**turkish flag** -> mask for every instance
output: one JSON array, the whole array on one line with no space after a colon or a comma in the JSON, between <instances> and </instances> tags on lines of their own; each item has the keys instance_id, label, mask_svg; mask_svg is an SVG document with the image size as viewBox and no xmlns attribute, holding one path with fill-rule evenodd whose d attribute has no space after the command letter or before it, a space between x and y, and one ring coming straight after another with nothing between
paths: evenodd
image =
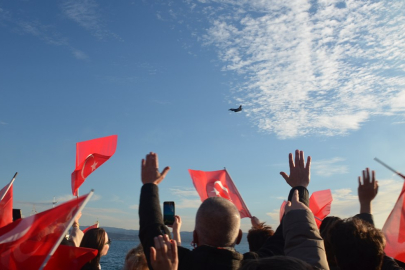
<instances>
[{"instance_id":1,"label":"turkish flag","mask_svg":"<svg viewBox=\"0 0 405 270\"><path fill-rule=\"evenodd\" d=\"M384 225L382 230L385 236L386 240L386 246L384 251L387 255L405 263L405 181L403 187L395 206L386 221Z\"/></svg>"},{"instance_id":2,"label":"turkish flag","mask_svg":"<svg viewBox=\"0 0 405 270\"><path fill-rule=\"evenodd\" d=\"M322 221L326 216L330 214L331 208L331 204L333 200L330 188L326 190L324 190L313 192L309 200L309 207L313 214L314 214L316 225L317 223L317 225L319 229L322 222ZM280 222L282 218L283 217L285 209L285 205L287 204L287 201L283 201L283 202L280 208Z\"/></svg>"},{"instance_id":3,"label":"turkish flag","mask_svg":"<svg viewBox=\"0 0 405 270\"><path fill-rule=\"evenodd\" d=\"M74 171L71 176L72 193L75 197L79 194L77 192L79 187L83 184L88 175L89 175L95 170L99 167L105 162L115 153L117 144L117 135L109 136L86 141L80 142L76 144L76 167Z\"/></svg>"},{"instance_id":4,"label":"turkish flag","mask_svg":"<svg viewBox=\"0 0 405 270\"><path fill-rule=\"evenodd\" d=\"M226 170L212 171L208 172L196 170L189 170L190 175L192 179L194 185L200 197L201 201L203 201L209 197L221 197L226 199L232 202L237 208L242 218L248 217L252 217L248 209L241 196L229 175Z\"/></svg>"},{"instance_id":5,"label":"turkish flag","mask_svg":"<svg viewBox=\"0 0 405 270\"><path fill-rule=\"evenodd\" d=\"M85 203L87 203L89 195L85 195L69 201L49 210L16 221L0 229L0 269L39 269L49 255L60 242L72 223L76 213L82 209Z\"/></svg>"},{"instance_id":6,"label":"turkish flag","mask_svg":"<svg viewBox=\"0 0 405 270\"><path fill-rule=\"evenodd\" d=\"M80 269L88 262L97 256L99 250L87 248L61 245L60 245L50 259L44 268L44 270L52 270L56 269L61 270L65 270Z\"/></svg>"},{"instance_id":7,"label":"turkish flag","mask_svg":"<svg viewBox=\"0 0 405 270\"><path fill-rule=\"evenodd\" d=\"M0 192L0 198L2 198L0 202L0 228L1 228L13 222L13 185L11 181L10 183L5 186Z\"/></svg>"},{"instance_id":8,"label":"turkish flag","mask_svg":"<svg viewBox=\"0 0 405 270\"><path fill-rule=\"evenodd\" d=\"M88 227L82 231L84 235L88 230L92 229L99 228L99 222L97 222L97 223L93 225Z\"/></svg>"}]
</instances>

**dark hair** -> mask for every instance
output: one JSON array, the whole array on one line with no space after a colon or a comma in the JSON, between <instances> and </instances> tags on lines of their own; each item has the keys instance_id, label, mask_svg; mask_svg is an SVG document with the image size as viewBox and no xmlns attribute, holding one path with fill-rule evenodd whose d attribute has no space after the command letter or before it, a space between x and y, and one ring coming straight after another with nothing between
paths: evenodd
<instances>
[{"instance_id":1,"label":"dark hair","mask_svg":"<svg viewBox=\"0 0 405 270\"><path fill-rule=\"evenodd\" d=\"M383 233L369 223L357 218L350 218L346 219L335 221L330 229L330 241L334 255L335 255L337 264L341 270L368 270L381 269L384 255L385 239Z\"/></svg>"},{"instance_id":2,"label":"dark hair","mask_svg":"<svg viewBox=\"0 0 405 270\"><path fill-rule=\"evenodd\" d=\"M83 269L99 269L99 263L101 255L101 251L103 250L105 243L105 235L106 233L104 229L100 228L95 228L87 231L84 235L79 247L83 247L90 248L98 250L98 253L96 257L87 263L81 268Z\"/></svg>"},{"instance_id":3,"label":"dark hair","mask_svg":"<svg viewBox=\"0 0 405 270\"><path fill-rule=\"evenodd\" d=\"M336 262L335 257L330 240L330 230L333 226L333 225L336 221L341 220L341 218L333 216L329 216L325 218L324 218L320 226L320 232L321 236L324 240L325 251L328 263L330 267L337 267L337 263Z\"/></svg>"},{"instance_id":4,"label":"dark hair","mask_svg":"<svg viewBox=\"0 0 405 270\"><path fill-rule=\"evenodd\" d=\"M247 260L239 270L265 270L269 269L276 270L313 270L314 268L309 264L297 258L286 256L274 256L270 257L262 258L255 260Z\"/></svg>"},{"instance_id":5,"label":"dark hair","mask_svg":"<svg viewBox=\"0 0 405 270\"><path fill-rule=\"evenodd\" d=\"M259 250L261 248L268 238L274 235L274 231L273 231L271 226L265 225L264 221L263 223L260 223L258 227L252 227L248 232L247 238L249 245L249 249L251 252L255 252Z\"/></svg>"}]
</instances>

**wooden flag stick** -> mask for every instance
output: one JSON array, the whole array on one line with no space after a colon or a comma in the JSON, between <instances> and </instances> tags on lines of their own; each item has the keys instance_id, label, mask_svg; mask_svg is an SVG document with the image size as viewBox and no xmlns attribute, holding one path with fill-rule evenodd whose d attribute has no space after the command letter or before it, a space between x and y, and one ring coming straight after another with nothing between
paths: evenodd
<instances>
[{"instance_id":1,"label":"wooden flag stick","mask_svg":"<svg viewBox=\"0 0 405 270\"><path fill-rule=\"evenodd\" d=\"M376 161L388 169L404 179L405 179L405 176L400 173L383 162L377 158L374 158L375 162Z\"/></svg>"}]
</instances>

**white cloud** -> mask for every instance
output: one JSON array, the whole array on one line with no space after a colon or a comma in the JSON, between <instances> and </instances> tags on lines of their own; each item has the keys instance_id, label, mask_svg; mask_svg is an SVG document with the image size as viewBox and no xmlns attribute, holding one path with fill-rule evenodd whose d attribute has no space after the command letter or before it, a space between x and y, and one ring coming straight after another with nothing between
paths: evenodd
<instances>
[{"instance_id":1,"label":"white cloud","mask_svg":"<svg viewBox=\"0 0 405 270\"><path fill-rule=\"evenodd\" d=\"M3 122L5 121L0 121L0 124L3 125L7 125L9 123Z\"/></svg>"},{"instance_id":2,"label":"white cloud","mask_svg":"<svg viewBox=\"0 0 405 270\"><path fill-rule=\"evenodd\" d=\"M236 72L244 77L244 82L233 90L233 97L239 103L244 104L246 114L261 131L276 133L279 138L290 138L308 134L335 135L343 135L360 128L362 124L375 115L391 115L403 113L405 109L405 73L404 69L405 51L405 34L403 30L405 19L401 12L402 1L393 1L388 5L382 1L368 1L348 0L344 2L323 0L314 2L308 0L270 1L253 0L249 1L218 0L199 3L202 8L209 11L210 26L204 38L206 45L217 47L219 59L223 62L223 70Z\"/></svg>"},{"instance_id":3,"label":"white cloud","mask_svg":"<svg viewBox=\"0 0 405 270\"><path fill-rule=\"evenodd\" d=\"M112 195L111 199L110 200L110 201L118 203L124 203L124 202L120 197L116 195Z\"/></svg>"},{"instance_id":4,"label":"white cloud","mask_svg":"<svg viewBox=\"0 0 405 270\"><path fill-rule=\"evenodd\" d=\"M196 190L194 189L188 188L190 189L182 189L176 188L178 189L172 188L170 190L173 195L180 196L198 196L198 194Z\"/></svg>"},{"instance_id":5,"label":"white cloud","mask_svg":"<svg viewBox=\"0 0 405 270\"><path fill-rule=\"evenodd\" d=\"M311 163L311 169L314 174L319 175L326 177L338 174L343 174L348 173L348 169L347 165L341 164L340 163L346 160L344 159L339 157L335 157L335 158L323 160L316 161Z\"/></svg>"},{"instance_id":6,"label":"white cloud","mask_svg":"<svg viewBox=\"0 0 405 270\"><path fill-rule=\"evenodd\" d=\"M72 47L72 53L75 58L81 60L87 60L89 58L88 55L81 51L77 49L73 49Z\"/></svg>"},{"instance_id":7,"label":"white cloud","mask_svg":"<svg viewBox=\"0 0 405 270\"><path fill-rule=\"evenodd\" d=\"M198 194L195 189L191 188L171 188L170 191L171 193L179 198L178 202L176 204L176 208L197 208L201 205L201 201ZM190 197L192 198L187 198Z\"/></svg>"},{"instance_id":8,"label":"white cloud","mask_svg":"<svg viewBox=\"0 0 405 270\"><path fill-rule=\"evenodd\" d=\"M138 210L139 206L140 205L135 204L134 205L130 205L129 208L129 209Z\"/></svg>"},{"instance_id":9,"label":"white cloud","mask_svg":"<svg viewBox=\"0 0 405 270\"><path fill-rule=\"evenodd\" d=\"M201 204L201 200L199 199L189 199L183 198L177 203L176 204L176 208L180 209L189 208L199 208L199 207Z\"/></svg>"},{"instance_id":10,"label":"white cloud","mask_svg":"<svg viewBox=\"0 0 405 270\"><path fill-rule=\"evenodd\" d=\"M100 11L98 6L97 1L91 0L69 0L64 2L61 6L63 13L70 19L74 21L88 31L94 36L100 39L111 36L118 37L106 29L101 20L100 15Z\"/></svg>"}]
</instances>

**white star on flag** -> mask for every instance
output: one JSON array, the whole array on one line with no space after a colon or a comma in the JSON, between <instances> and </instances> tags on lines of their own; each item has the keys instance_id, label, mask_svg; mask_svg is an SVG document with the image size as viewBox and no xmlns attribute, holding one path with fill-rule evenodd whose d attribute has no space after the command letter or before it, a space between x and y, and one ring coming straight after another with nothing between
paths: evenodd
<instances>
[{"instance_id":1,"label":"white star on flag","mask_svg":"<svg viewBox=\"0 0 405 270\"><path fill-rule=\"evenodd\" d=\"M97 164L99 163L95 162L94 162L92 166L91 164L92 171L93 171L97 168Z\"/></svg>"}]
</instances>

